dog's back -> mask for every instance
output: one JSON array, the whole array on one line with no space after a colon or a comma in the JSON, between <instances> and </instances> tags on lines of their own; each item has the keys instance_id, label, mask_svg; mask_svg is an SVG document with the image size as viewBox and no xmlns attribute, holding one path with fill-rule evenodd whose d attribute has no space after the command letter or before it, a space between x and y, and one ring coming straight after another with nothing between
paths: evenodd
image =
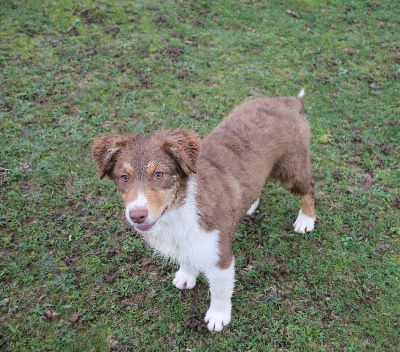
<instances>
[{"instance_id":1,"label":"dog's back","mask_svg":"<svg viewBox=\"0 0 400 352\"><path fill-rule=\"evenodd\" d=\"M242 217L259 196L265 183L269 179L275 179L282 182L288 189L297 194L304 194L308 193L311 181L309 144L310 140L310 130L308 122L301 112L303 108L302 99L298 97L285 97L281 98L266 98L248 101L235 108L216 128L212 133L202 140L202 147L198 162L198 175L200 187L206 194L199 195L200 203L216 204L218 211L224 212L237 213L237 217ZM208 222L212 218L218 216L214 213L207 216ZM213 185L211 192L207 192L208 187L206 183ZM200 185L204 179L204 188Z\"/></svg>"}]
</instances>

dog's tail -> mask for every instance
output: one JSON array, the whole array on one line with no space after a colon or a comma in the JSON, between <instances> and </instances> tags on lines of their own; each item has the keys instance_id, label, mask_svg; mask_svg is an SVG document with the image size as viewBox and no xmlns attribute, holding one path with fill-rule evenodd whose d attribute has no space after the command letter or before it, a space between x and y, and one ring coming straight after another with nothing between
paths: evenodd
<instances>
[{"instance_id":1,"label":"dog's tail","mask_svg":"<svg viewBox=\"0 0 400 352\"><path fill-rule=\"evenodd\" d=\"M297 96L297 101L300 114L301 113L305 112L304 111L303 98L305 94L305 90L303 87L300 92Z\"/></svg>"}]
</instances>

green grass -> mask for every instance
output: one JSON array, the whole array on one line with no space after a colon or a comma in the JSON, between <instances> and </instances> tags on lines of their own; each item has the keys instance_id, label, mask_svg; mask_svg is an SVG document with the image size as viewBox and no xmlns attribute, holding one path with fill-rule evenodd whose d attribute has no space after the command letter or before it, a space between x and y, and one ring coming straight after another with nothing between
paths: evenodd
<instances>
[{"instance_id":1,"label":"green grass","mask_svg":"<svg viewBox=\"0 0 400 352\"><path fill-rule=\"evenodd\" d=\"M399 176L400 106L400 11L397 2L321 1L164 1L10 0L1 3L0 19L0 349L10 351L186 351L399 351L400 317L400 211ZM296 236L291 229L299 208L299 200L272 182L266 186L257 214L244 220L235 234L234 250L237 264L236 285L233 301L233 322L220 334L207 332L203 319L209 302L207 282L202 276L193 291L181 292L171 285L176 265L153 255L126 223L123 216L123 204L112 181L99 181L90 153L93 139L108 133L147 133L162 127L186 127L204 135L211 131L234 106L251 97L295 95L305 87L305 112L313 131L312 148L318 219L314 232ZM287 13L286 9L299 13L299 19Z\"/></svg>"}]
</instances>

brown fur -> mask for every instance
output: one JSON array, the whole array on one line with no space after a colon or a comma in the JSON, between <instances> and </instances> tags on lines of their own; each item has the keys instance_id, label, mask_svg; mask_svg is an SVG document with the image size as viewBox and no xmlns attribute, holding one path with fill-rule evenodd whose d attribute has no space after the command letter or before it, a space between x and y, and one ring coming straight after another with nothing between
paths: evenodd
<instances>
[{"instance_id":1,"label":"brown fur","mask_svg":"<svg viewBox=\"0 0 400 352\"><path fill-rule=\"evenodd\" d=\"M220 242L220 268L228 268L232 260L231 246L232 236L237 224L259 196L267 180L272 179L280 181L289 191L301 196L307 195L309 207L305 213L309 214L313 213L313 182L311 176L310 147L310 130L308 122L301 114L302 108L301 99L292 97L268 98L249 101L235 108L214 131L202 141L202 150L198 160L198 206L202 214L201 220L205 229L210 230L217 228L221 231Z\"/></svg>"},{"instance_id":2,"label":"brown fur","mask_svg":"<svg viewBox=\"0 0 400 352\"><path fill-rule=\"evenodd\" d=\"M214 131L200 142L194 133L183 130L169 131L159 131L148 137L124 136L102 137L96 141L92 152L98 166L101 179L107 174L115 180L126 204L136 197L139 185L149 192L148 197L154 200L155 211L160 217L166 205L170 207L179 206L184 200L188 177L194 177L197 182L197 204L202 228L208 231L220 230L220 260L218 264L220 268L228 268L232 262L231 242L236 226L259 196L267 180L272 179L280 181L286 189L301 197L301 208L304 214L311 217L315 216L313 181L311 175L310 148L310 130L308 122L302 115L302 102L300 98L284 97L282 98L267 98L250 101L235 108ZM153 179L148 170L155 171L158 167L168 174L162 183ZM121 175L128 173L128 168L123 167L124 163L131 165L130 183L121 182ZM157 168L148 168L149 162L155 162Z\"/></svg>"}]
</instances>

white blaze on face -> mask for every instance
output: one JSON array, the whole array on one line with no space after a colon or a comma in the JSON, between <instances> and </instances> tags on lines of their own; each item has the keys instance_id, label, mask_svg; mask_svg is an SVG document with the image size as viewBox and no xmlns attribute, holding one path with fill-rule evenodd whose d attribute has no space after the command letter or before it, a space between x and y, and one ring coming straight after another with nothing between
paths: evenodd
<instances>
[{"instance_id":1,"label":"white blaze on face","mask_svg":"<svg viewBox=\"0 0 400 352\"><path fill-rule=\"evenodd\" d=\"M145 196L142 192L139 192L138 197L134 200L128 204L127 203L126 208L125 215L127 220L132 226L135 225L133 221L131 219L129 215L129 212L135 208L145 208L149 211L148 202Z\"/></svg>"}]
</instances>

